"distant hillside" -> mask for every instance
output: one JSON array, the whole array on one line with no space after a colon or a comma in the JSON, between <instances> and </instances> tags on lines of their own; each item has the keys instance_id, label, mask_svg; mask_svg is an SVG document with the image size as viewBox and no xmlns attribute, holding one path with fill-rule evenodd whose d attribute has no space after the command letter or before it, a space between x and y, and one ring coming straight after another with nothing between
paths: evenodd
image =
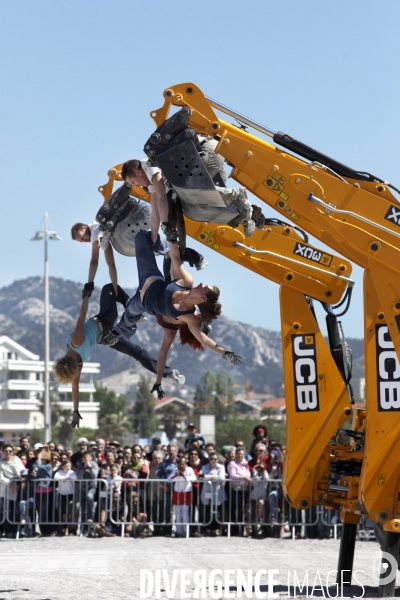
<instances>
[{"instance_id":1,"label":"distant hillside","mask_svg":"<svg viewBox=\"0 0 400 600\"><path fill-rule=\"evenodd\" d=\"M269 390L278 394L282 391L282 358L280 333L230 320L223 315L213 323L212 336L226 348L231 348L246 359L240 367L233 367L210 352L194 352L178 343L173 344L168 363L186 375L187 385L192 388L197 384L203 372L208 369L219 371L224 368L234 376L237 383L244 384L249 379L254 390L261 393ZM44 346L43 331L44 321L43 278L33 277L13 282L10 286L0 288L0 333L7 335L34 353L44 356ZM76 321L81 300L82 284L51 277L50 282L50 356L52 360L65 352L65 339L67 334L73 330ZM133 360L108 348L98 345L92 350L90 361L101 363L101 378L107 377L128 370L137 374L141 369ZM134 340L155 356L157 355L163 332L152 316L147 323L139 326ZM363 340L348 340L352 347L354 358L354 377L363 377ZM95 289L90 302L89 316L93 316L99 309L99 290Z\"/></svg>"}]
</instances>

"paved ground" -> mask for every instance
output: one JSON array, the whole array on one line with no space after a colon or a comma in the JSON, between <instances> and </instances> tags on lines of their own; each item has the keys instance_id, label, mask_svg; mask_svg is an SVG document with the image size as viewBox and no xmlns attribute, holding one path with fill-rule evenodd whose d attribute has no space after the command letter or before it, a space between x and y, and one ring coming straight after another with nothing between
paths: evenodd
<instances>
[{"instance_id":1,"label":"paved ground","mask_svg":"<svg viewBox=\"0 0 400 600\"><path fill-rule=\"evenodd\" d=\"M304 540L276 539L257 540L237 538L196 538L190 539L158 538L132 539L97 539L69 537L14 541L0 540L0 600L117 600L149 598L168 598L161 570L166 570L169 575L168 583L172 584L173 571L187 569L192 571L187 576L189 583L186 588L187 598L193 597L195 586L194 571L205 570L207 578L213 569L223 569L242 570L247 578L249 568L253 571L253 584L256 571L276 569L274 592L281 598L288 598L288 571L291 579L290 596L299 598L312 597L329 597L326 588L321 590L321 581L325 586L328 572L336 569L339 544L337 540ZM377 597L377 581L373 566L374 554L379 550L376 542L357 542L354 568L361 571L356 575L362 586L352 586L351 591L344 593L345 597ZM237 588L237 573L232 573L227 585L222 584L222 596L218 592L218 582L222 577L217 573L213 597L208 588L204 597L199 591L197 597L209 599L215 597L241 597ZM156 571L160 572L162 592L146 595L147 588L140 590L140 569L151 569L154 579ZM294 570L301 584L308 571L308 590L293 589ZM185 574L179 573L175 592L168 596L178 600L185 597L180 590L180 577ZM260 589L268 597L267 578L261 574ZM329 591L332 597L344 597L335 588L330 587ZM254 589L249 596L242 592L242 597L257 597ZM334 583L335 574L331 574L329 585ZM312 587L316 581L316 587L312 595ZM395 596L400 595L400 587Z\"/></svg>"}]
</instances>

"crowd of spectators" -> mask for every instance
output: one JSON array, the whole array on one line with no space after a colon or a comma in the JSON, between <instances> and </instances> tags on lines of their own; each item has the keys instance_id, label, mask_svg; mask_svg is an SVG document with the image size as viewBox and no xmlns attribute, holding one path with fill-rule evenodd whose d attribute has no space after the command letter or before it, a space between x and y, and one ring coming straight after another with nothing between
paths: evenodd
<instances>
[{"instance_id":1,"label":"crowd of spectators","mask_svg":"<svg viewBox=\"0 0 400 600\"><path fill-rule=\"evenodd\" d=\"M76 452L53 442L30 444L29 436L21 438L19 446L0 443L0 536L33 535L49 536L66 535L86 535L103 537L149 535L185 536L189 530L191 535L223 535L230 526L230 535L250 535L254 537L279 536L284 529L281 484L284 449L277 443L267 439L267 430L262 424L254 429L254 440L248 453L243 440L237 439L233 445L223 446L218 454L213 443L206 443L191 422L183 448L174 444L162 445L160 438L153 438L151 446L123 446L117 441L106 441L100 438L92 442L83 437L78 440Z\"/></svg>"}]
</instances>

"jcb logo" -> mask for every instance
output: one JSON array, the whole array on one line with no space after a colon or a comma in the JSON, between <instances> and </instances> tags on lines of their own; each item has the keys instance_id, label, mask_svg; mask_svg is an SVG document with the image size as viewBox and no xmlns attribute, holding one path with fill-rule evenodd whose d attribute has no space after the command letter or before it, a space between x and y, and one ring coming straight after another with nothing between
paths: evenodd
<instances>
[{"instance_id":1,"label":"jcb logo","mask_svg":"<svg viewBox=\"0 0 400 600\"><path fill-rule=\"evenodd\" d=\"M395 206L391 205L384 218L389 221L397 225L400 225L400 207Z\"/></svg>"},{"instance_id":2,"label":"jcb logo","mask_svg":"<svg viewBox=\"0 0 400 600\"><path fill-rule=\"evenodd\" d=\"M395 349L386 325L376 325L376 332L377 365L378 407L378 411L400 411L400 366Z\"/></svg>"},{"instance_id":3,"label":"jcb logo","mask_svg":"<svg viewBox=\"0 0 400 600\"><path fill-rule=\"evenodd\" d=\"M293 364L295 388L296 408L296 412L313 411L319 411L318 380L317 367L315 351L315 338L313 334L310 335L292 335Z\"/></svg>"},{"instance_id":4,"label":"jcb logo","mask_svg":"<svg viewBox=\"0 0 400 600\"><path fill-rule=\"evenodd\" d=\"M299 255L309 260L328 266L330 265L333 257L314 248L305 244L302 244L297 242L293 251L294 254Z\"/></svg>"}]
</instances>

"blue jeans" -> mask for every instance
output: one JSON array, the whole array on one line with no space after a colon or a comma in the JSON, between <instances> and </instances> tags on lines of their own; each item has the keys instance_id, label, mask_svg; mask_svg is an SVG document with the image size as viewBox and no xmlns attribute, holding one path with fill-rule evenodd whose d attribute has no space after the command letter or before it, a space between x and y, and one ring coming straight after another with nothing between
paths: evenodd
<instances>
[{"instance_id":1,"label":"blue jeans","mask_svg":"<svg viewBox=\"0 0 400 600\"><path fill-rule=\"evenodd\" d=\"M100 309L98 314L96 315L103 325L103 329L105 329L107 334L112 327L118 316L117 303L118 302L125 306L129 298L125 291L118 286L118 297L115 296L113 285L111 283L103 286L100 297Z\"/></svg>"},{"instance_id":2,"label":"blue jeans","mask_svg":"<svg viewBox=\"0 0 400 600\"><path fill-rule=\"evenodd\" d=\"M150 355L147 351L143 349L139 346L134 344L130 341L123 337L121 337L115 345L111 347L113 349L119 352L127 355L133 358L137 361L146 369L152 373L157 374L157 360ZM170 377L172 370L167 364L164 370L163 377Z\"/></svg>"},{"instance_id":3,"label":"blue jeans","mask_svg":"<svg viewBox=\"0 0 400 600\"><path fill-rule=\"evenodd\" d=\"M80 496L81 516L82 525L81 526L81 532L84 533L88 530L88 526L83 523L89 519L93 521L94 513L94 499L96 491L96 488L89 488L88 490L83 480L82 484Z\"/></svg>"},{"instance_id":4,"label":"blue jeans","mask_svg":"<svg viewBox=\"0 0 400 600\"><path fill-rule=\"evenodd\" d=\"M157 277L164 278L158 267L154 254L154 247L151 238L151 232L139 231L136 237L136 260L139 282L137 290L135 294L129 301L119 323L114 327L114 331L128 338L132 336L136 331L137 323L140 319L142 314L145 310L142 301L140 297L140 293L147 279L151 277Z\"/></svg>"},{"instance_id":5,"label":"blue jeans","mask_svg":"<svg viewBox=\"0 0 400 600\"><path fill-rule=\"evenodd\" d=\"M20 520L24 519L26 522L25 526L20 530L25 532L26 535L31 536L32 532L31 520L30 515L33 511L34 506L34 502L33 498L25 500L20 500L19 504L20 516Z\"/></svg>"},{"instance_id":6,"label":"blue jeans","mask_svg":"<svg viewBox=\"0 0 400 600\"><path fill-rule=\"evenodd\" d=\"M110 331L118 315L116 302L118 302L124 305L128 302L128 297L122 288L118 287L118 295L116 299L112 284L107 284L102 289L100 299L100 310L97 317L103 325L104 336ZM117 351L131 357L142 365L147 370L155 374L157 373L157 360L150 355L146 350L122 337L112 348ZM169 366L165 366L163 377L169 377L172 370ZM131 330L130 335L133 335Z\"/></svg>"},{"instance_id":7,"label":"blue jeans","mask_svg":"<svg viewBox=\"0 0 400 600\"><path fill-rule=\"evenodd\" d=\"M270 512L270 520L273 521L277 521L278 500L282 498L283 496L282 488L280 486L278 489L273 491L269 493L268 497Z\"/></svg>"}]
</instances>

